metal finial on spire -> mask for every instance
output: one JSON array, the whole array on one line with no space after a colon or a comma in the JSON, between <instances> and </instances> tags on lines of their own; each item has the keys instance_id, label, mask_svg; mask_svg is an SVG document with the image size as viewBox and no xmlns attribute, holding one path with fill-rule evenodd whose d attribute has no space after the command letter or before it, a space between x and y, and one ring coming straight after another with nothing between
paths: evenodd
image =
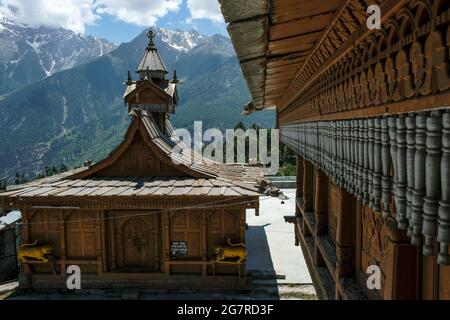
<instances>
[{"instance_id":1,"label":"metal finial on spire","mask_svg":"<svg viewBox=\"0 0 450 320\"><path fill-rule=\"evenodd\" d=\"M147 32L147 37L149 38L149 42L147 48L147 50L156 50L156 47L154 43L155 32L151 29Z\"/></svg>"},{"instance_id":2,"label":"metal finial on spire","mask_svg":"<svg viewBox=\"0 0 450 320\"><path fill-rule=\"evenodd\" d=\"M176 70L174 70L172 82L174 83L178 83L177 75Z\"/></svg>"},{"instance_id":3,"label":"metal finial on spire","mask_svg":"<svg viewBox=\"0 0 450 320\"><path fill-rule=\"evenodd\" d=\"M178 80L177 75L177 73L175 69L174 71L172 80L168 81L171 83L176 84L182 84L185 82Z\"/></svg>"},{"instance_id":4,"label":"metal finial on spire","mask_svg":"<svg viewBox=\"0 0 450 320\"><path fill-rule=\"evenodd\" d=\"M127 85L133 84L131 83L133 82L132 79L131 74L129 70L128 71Z\"/></svg>"}]
</instances>

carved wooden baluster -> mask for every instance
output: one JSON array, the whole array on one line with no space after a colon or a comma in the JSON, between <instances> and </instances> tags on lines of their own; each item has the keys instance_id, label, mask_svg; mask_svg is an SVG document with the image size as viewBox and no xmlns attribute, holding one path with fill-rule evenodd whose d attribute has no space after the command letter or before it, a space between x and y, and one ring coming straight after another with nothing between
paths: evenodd
<instances>
[{"instance_id":1,"label":"carved wooden baluster","mask_svg":"<svg viewBox=\"0 0 450 320\"><path fill-rule=\"evenodd\" d=\"M437 222L439 206L440 188L440 167L441 157L442 135L442 123L440 111L435 111L427 117L426 125L427 129L426 136L426 175L426 197L424 198L423 217L423 224L422 233L425 237L423 249L423 254L427 256L434 255L434 245L437 232Z\"/></svg>"},{"instance_id":2,"label":"carved wooden baluster","mask_svg":"<svg viewBox=\"0 0 450 320\"><path fill-rule=\"evenodd\" d=\"M389 133L389 137L391 161L393 172L393 177L391 178L392 184L392 191L394 198L394 203L396 208L397 206L397 151L397 137L396 139L397 132L396 121L397 117L396 116L392 116L388 118Z\"/></svg>"},{"instance_id":3,"label":"carved wooden baluster","mask_svg":"<svg viewBox=\"0 0 450 320\"><path fill-rule=\"evenodd\" d=\"M324 122L324 139L323 137L324 145L324 171L328 177L329 175L330 177L330 170L329 172L330 166L328 165L329 157L330 159L329 155L330 153L328 149L329 144L328 141L329 136L328 131L328 122Z\"/></svg>"},{"instance_id":4,"label":"carved wooden baluster","mask_svg":"<svg viewBox=\"0 0 450 320\"><path fill-rule=\"evenodd\" d=\"M397 157L396 161L397 165L397 199L396 208L397 212L396 217L398 224L398 228L401 230L406 230L408 226L408 221L406 217L406 209L407 203L406 199L407 185L407 150L406 131L405 116L401 114L397 119L396 123L397 127Z\"/></svg>"},{"instance_id":5,"label":"carved wooden baluster","mask_svg":"<svg viewBox=\"0 0 450 320\"><path fill-rule=\"evenodd\" d=\"M391 168L391 161L390 152L388 119L384 117L381 120L381 142L382 146L381 151L382 169L383 173L381 181L382 193L383 212L383 216L386 217L390 215L391 191L391 178L390 174Z\"/></svg>"},{"instance_id":6,"label":"carved wooden baluster","mask_svg":"<svg viewBox=\"0 0 450 320\"><path fill-rule=\"evenodd\" d=\"M330 145L329 141L330 137L330 122L324 122L324 139L325 149L324 164L325 162L324 169L326 174L329 178L331 176L330 167Z\"/></svg>"},{"instance_id":7,"label":"carved wooden baluster","mask_svg":"<svg viewBox=\"0 0 450 320\"><path fill-rule=\"evenodd\" d=\"M337 171L336 176L337 174L336 180L338 186L341 187L343 186L343 160L344 162L343 155L343 147L344 141L343 143L342 128L342 124L341 120L336 122L337 134L337 157L336 162L337 160Z\"/></svg>"},{"instance_id":8,"label":"carved wooden baluster","mask_svg":"<svg viewBox=\"0 0 450 320\"><path fill-rule=\"evenodd\" d=\"M320 149L321 151L321 158L320 160L322 171L326 171L325 163L326 165L326 129L325 122L321 122L321 128L319 128L319 132L321 143Z\"/></svg>"},{"instance_id":9,"label":"carved wooden baluster","mask_svg":"<svg viewBox=\"0 0 450 320\"><path fill-rule=\"evenodd\" d=\"M302 140L302 155L305 159L306 157L307 150L306 143L306 135L305 124L301 124Z\"/></svg>"},{"instance_id":10,"label":"carved wooden baluster","mask_svg":"<svg viewBox=\"0 0 450 320\"><path fill-rule=\"evenodd\" d=\"M364 138L364 130L365 132L364 123L364 119L362 119L358 121L359 125L359 131L358 152L358 185L358 196L360 201L363 201L364 195L364 147L365 143Z\"/></svg>"},{"instance_id":11,"label":"carved wooden baluster","mask_svg":"<svg viewBox=\"0 0 450 320\"><path fill-rule=\"evenodd\" d=\"M320 128L321 122L315 122L315 141L316 157L315 162L317 166L320 170L322 170L321 165L322 152L321 145L321 131L320 133L321 127Z\"/></svg>"},{"instance_id":12,"label":"carved wooden baluster","mask_svg":"<svg viewBox=\"0 0 450 320\"><path fill-rule=\"evenodd\" d=\"M310 155L310 162L314 164L316 155L315 156L316 150L316 149L314 146L314 136L315 134L314 129L314 125L313 123L309 123L309 130L310 142L309 144L311 157Z\"/></svg>"},{"instance_id":13,"label":"carved wooden baluster","mask_svg":"<svg viewBox=\"0 0 450 320\"><path fill-rule=\"evenodd\" d=\"M309 148L310 139L309 124L307 123L305 123L305 158L306 160L310 161L310 146Z\"/></svg>"},{"instance_id":14,"label":"carved wooden baluster","mask_svg":"<svg viewBox=\"0 0 450 320\"><path fill-rule=\"evenodd\" d=\"M338 161L339 149L339 135L337 123L336 121L332 121L332 153L331 166L333 182L337 185L338 185L338 177L339 165Z\"/></svg>"},{"instance_id":15,"label":"carved wooden baluster","mask_svg":"<svg viewBox=\"0 0 450 320\"><path fill-rule=\"evenodd\" d=\"M319 142L319 124L320 123L317 122L313 123L314 127L314 140L315 158L315 164L318 165L320 164L321 152Z\"/></svg>"},{"instance_id":16,"label":"carved wooden baluster","mask_svg":"<svg viewBox=\"0 0 450 320\"><path fill-rule=\"evenodd\" d=\"M313 130L312 125L311 123L307 123L308 141L307 146L308 144L308 161L312 163L313 161L314 156L313 143Z\"/></svg>"},{"instance_id":17,"label":"carved wooden baluster","mask_svg":"<svg viewBox=\"0 0 450 320\"><path fill-rule=\"evenodd\" d=\"M368 188L367 193L368 191L369 204L368 202L369 207L373 209L374 205L374 199L373 195L374 185L374 153L375 143L374 120L375 119L371 118L367 120L368 126L368 153L367 151L368 157L368 173L367 177L368 181Z\"/></svg>"},{"instance_id":18,"label":"carved wooden baluster","mask_svg":"<svg viewBox=\"0 0 450 320\"><path fill-rule=\"evenodd\" d=\"M355 152L354 171L354 175L353 179L354 183L354 190L357 198L360 202L362 199L362 166L361 166L363 155L362 156L363 151L362 136L362 130L361 126L362 126L361 120L355 120L356 129L354 127L355 139Z\"/></svg>"},{"instance_id":19,"label":"carved wooden baluster","mask_svg":"<svg viewBox=\"0 0 450 320\"><path fill-rule=\"evenodd\" d=\"M347 137L347 143L348 151L347 149L348 154L347 159L347 183L346 181L347 189L350 191L352 187L352 180L353 174L352 170L353 148L353 132L352 121L350 120L348 121L347 122L347 132L348 130Z\"/></svg>"},{"instance_id":20,"label":"carved wooden baluster","mask_svg":"<svg viewBox=\"0 0 450 320\"><path fill-rule=\"evenodd\" d=\"M334 183L337 184L337 174L338 166L337 162L338 148L339 141L337 127L336 121L332 121L331 124L331 135L332 133L330 144L331 142L331 175Z\"/></svg>"},{"instance_id":21,"label":"carved wooden baluster","mask_svg":"<svg viewBox=\"0 0 450 320\"><path fill-rule=\"evenodd\" d=\"M331 155L330 148L331 145L330 140L330 122L325 122L326 133L325 136L324 140L325 142L325 168L327 176L331 177L330 153Z\"/></svg>"},{"instance_id":22,"label":"carved wooden baluster","mask_svg":"<svg viewBox=\"0 0 450 320\"><path fill-rule=\"evenodd\" d=\"M382 190L382 143L381 138L382 134L381 129L381 118L375 118L374 121L374 175L373 179L374 183L373 192L374 203L373 210L377 213L381 212Z\"/></svg>"},{"instance_id":23,"label":"carved wooden baluster","mask_svg":"<svg viewBox=\"0 0 450 320\"><path fill-rule=\"evenodd\" d=\"M348 129L347 127L348 133L347 145L348 151L348 156L347 171L348 169L347 178L347 190L352 193L353 173L353 152L354 128L353 121L348 119L347 123Z\"/></svg>"},{"instance_id":24,"label":"carved wooden baluster","mask_svg":"<svg viewBox=\"0 0 450 320\"><path fill-rule=\"evenodd\" d=\"M416 146L414 164L415 164L414 171L414 185L411 221L412 228L411 243L417 245L421 245L422 233L422 225L423 199L425 195L425 174L426 144L426 117L423 113L419 113L416 118L416 133L415 142Z\"/></svg>"},{"instance_id":25,"label":"carved wooden baluster","mask_svg":"<svg viewBox=\"0 0 450 320\"><path fill-rule=\"evenodd\" d=\"M358 121L352 120L350 122L350 142L351 140L350 149L350 176L349 181L350 185L349 185L351 193L355 195L356 195L356 187L355 182L357 179L357 155L358 157L357 141L359 134L358 129L359 131L358 125Z\"/></svg>"},{"instance_id":26,"label":"carved wooden baluster","mask_svg":"<svg viewBox=\"0 0 450 320\"><path fill-rule=\"evenodd\" d=\"M359 128L359 121L357 120L352 120L352 125L351 129L352 137L352 144L351 151L352 149L351 156L352 156L351 161L351 175L350 180L351 184L350 185L351 190L354 195L357 196L358 184L358 157L359 153L358 150Z\"/></svg>"},{"instance_id":27,"label":"carved wooden baluster","mask_svg":"<svg viewBox=\"0 0 450 320\"><path fill-rule=\"evenodd\" d=\"M343 187L348 190L349 188L349 165L350 145L350 141L349 132L350 132L348 124L349 124L349 121L344 121L343 123L343 127L344 147L344 164L343 179L344 179L343 183Z\"/></svg>"},{"instance_id":28,"label":"carved wooden baluster","mask_svg":"<svg viewBox=\"0 0 450 320\"><path fill-rule=\"evenodd\" d=\"M406 216L408 223L407 235L410 237L412 233L412 226L411 222L412 208L413 195L414 185L414 176L415 168L414 164L415 158L415 139L416 119L415 114L411 113L406 117L405 122L407 130L406 129L407 151L407 164L406 168L407 172L407 190L406 197L407 201Z\"/></svg>"},{"instance_id":29,"label":"carved wooden baluster","mask_svg":"<svg viewBox=\"0 0 450 320\"><path fill-rule=\"evenodd\" d=\"M326 158L325 156L326 170L327 176L331 177L331 162L330 164L331 158L331 149L330 151L331 145L330 141L331 137L330 128L331 122L325 122L326 128L325 143L326 149L325 147L326 153L325 151Z\"/></svg>"},{"instance_id":30,"label":"carved wooden baluster","mask_svg":"<svg viewBox=\"0 0 450 320\"><path fill-rule=\"evenodd\" d=\"M363 161L363 178L362 176L363 186L362 190L363 192L363 202L366 207L369 203L369 179L368 181L369 173L369 128L368 119L363 120L363 155L362 153Z\"/></svg>"},{"instance_id":31,"label":"carved wooden baluster","mask_svg":"<svg viewBox=\"0 0 450 320\"><path fill-rule=\"evenodd\" d=\"M439 250L437 262L442 265L450 265L450 257L449 253L450 239L450 111L448 110L442 115L442 124L443 128L442 143L441 172L441 200L439 203L439 214L437 240L439 243Z\"/></svg>"}]
</instances>

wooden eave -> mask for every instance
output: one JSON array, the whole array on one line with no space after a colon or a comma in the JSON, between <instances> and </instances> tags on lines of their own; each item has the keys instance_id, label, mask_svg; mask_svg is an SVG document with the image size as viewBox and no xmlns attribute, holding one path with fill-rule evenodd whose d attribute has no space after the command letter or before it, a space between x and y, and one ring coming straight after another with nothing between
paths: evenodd
<instances>
[{"instance_id":1,"label":"wooden eave","mask_svg":"<svg viewBox=\"0 0 450 320\"><path fill-rule=\"evenodd\" d=\"M299 69L305 62L315 46L335 17L339 7L349 1L345 0L314 1L310 0L288 0L258 1L220 0L224 20L229 23L228 29L245 77L253 99L255 109L272 108L279 106L284 93Z\"/></svg>"},{"instance_id":2,"label":"wooden eave","mask_svg":"<svg viewBox=\"0 0 450 320\"><path fill-rule=\"evenodd\" d=\"M159 97L163 99L168 101L172 99L172 95L165 90L161 88L152 81L150 80L141 80L137 83L132 84L127 87L123 96L123 100L127 101L134 95L138 94L144 91L149 89Z\"/></svg>"}]
</instances>

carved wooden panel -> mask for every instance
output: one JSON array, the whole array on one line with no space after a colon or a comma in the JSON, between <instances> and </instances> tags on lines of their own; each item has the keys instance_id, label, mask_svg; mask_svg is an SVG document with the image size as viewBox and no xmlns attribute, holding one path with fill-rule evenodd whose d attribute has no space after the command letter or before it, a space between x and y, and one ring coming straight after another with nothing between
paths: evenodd
<instances>
[{"instance_id":1,"label":"carved wooden panel","mask_svg":"<svg viewBox=\"0 0 450 320\"><path fill-rule=\"evenodd\" d=\"M190 258L197 258L201 257L201 223L203 216L203 212L200 210L191 210L187 211L178 211L172 216L171 223L171 234L170 241L187 241L188 250L187 257Z\"/></svg>"},{"instance_id":2,"label":"carved wooden panel","mask_svg":"<svg viewBox=\"0 0 450 320\"><path fill-rule=\"evenodd\" d=\"M81 211L77 210L66 216L66 254L67 258L96 258L98 248L97 245L97 217L95 211Z\"/></svg>"},{"instance_id":3,"label":"carved wooden panel","mask_svg":"<svg viewBox=\"0 0 450 320\"><path fill-rule=\"evenodd\" d=\"M405 1L406 5L381 24L383 29L367 35L355 46L355 42L348 38L348 31L343 33L337 32L334 26L315 52L298 72L298 76L291 84L285 95L283 105L288 106L280 111L280 123L288 123L340 113L356 111L363 108L382 106L442 93L448 93L450 88L449 56L448 51L450 43L450 30L448 10L448 1L444 0ZM399 106L410 110L424 108L431 108L430 104L413 103ZM329 57L330 53L338 55L331 59L332 63L327 65L325 57ZM379 115L390 111L385 108L379 108ZM440 102L429 101L436 107L441 106ZM349 50L337 50L343 45ZM331 41L330 36L337 41ZM343 40L339 35L344 34ZM359 112L360 116L367 115ZM298 97L295 101L292 97Z\"/></svg>"},{"instance_id":4,"label":"carved wooden panel","mask_svg":"<svg viewBox=\"0 0 450 320\"><path fill-rule=\"evenodd\" d=\"M375 213L369 208L363 206L362 229L362 242L361 263L362 273L366 274L367 267L371 265L376 265L380 267L382 276L381 277L381 292L383 292L386 274L386 264L388 241L388 236L389 232L388 227L381 215Z\"/></svg>"},{"instance_id":5,"label":"carved wooden panel","mask_svg":"<svg viewBox=\"0 0 450 320\"><path fill-rule=\"evenodd\" d=\"M186 174L167 164L161 161L156 154L152 153L147 146L146 146L139 133L137 133L134 140L124 153L119 158L116 162L96 174L99 176L176 176L185 176Z\"/></svg>"},{"instance_id":6,"label":"carved wooden panel","mask_svg":"<svg viewBox=\"0 0 450 320\"><path fill-rule=\"evenodd\" d=\"M54 251L53 252L54 257L60 257L60 243L59 226L62 221L58 220L59 210L38 209L36 210L30 210L29 213L30 221L31 225L30 229L31 233L30 240L32 242L37 240L40 245L51 245Z\"/></svg>"},{"instance_id":7,"label":"carved wooden panel","mask_svg":"<svg viewBox=\"0 0 450 320\"><path fill-rule=\"evenodd\" d=\"M207 251L209 255L213 255L213 247L218 246L226 245L228 237L234 243L241 241L240 238L240 230L239 219L240 211L231 209L224 209L222 210L216 210L208 215L209 217L208 224L207 247Z\"/></svg>"}]
</instances>

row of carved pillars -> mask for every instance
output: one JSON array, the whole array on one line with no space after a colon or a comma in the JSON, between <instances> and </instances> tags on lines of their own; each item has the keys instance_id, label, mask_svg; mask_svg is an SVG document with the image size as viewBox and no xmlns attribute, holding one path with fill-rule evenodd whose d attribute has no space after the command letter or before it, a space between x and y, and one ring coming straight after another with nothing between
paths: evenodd
<instances>
[{"instance_id":1,"label":"row of carved pillars","mask_svg":"<svg viewBox=\"0 0 450 320\"><path fill-rule=\"evenodd\" d=\"M336 121L323 121L286 125L281 128L281 140L328 175L334 184L345 189L366 205L386 218L394 215L398 229L407 231L412 244L421 246L423 254L427 256L437 256L437 263L444 265L450 265L450 119L450 109L387 116L371 118Z\"/></svg>"}]
</instances>

